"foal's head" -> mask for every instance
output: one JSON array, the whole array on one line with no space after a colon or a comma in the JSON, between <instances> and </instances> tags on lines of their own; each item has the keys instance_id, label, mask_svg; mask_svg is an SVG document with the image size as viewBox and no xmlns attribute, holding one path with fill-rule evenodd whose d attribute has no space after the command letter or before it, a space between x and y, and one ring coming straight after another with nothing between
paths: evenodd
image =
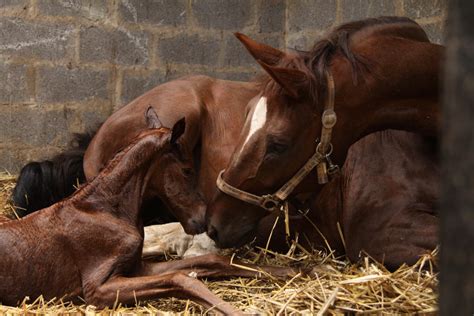
<instances>
[{"instance_id":1,"label":"foal's head","mask_svg":"<svg viewBox=\"0 0 474 316\"><path fill-rule=\"evenodd\" d=\"M197 179L194 169L193 163L190 159L191 155L184 153L179 141L185 130L185 120L183 118L174 125L170 134L168 149L163 151L161 155L151 167L150 170L151 178L147 190L147 195L158 196L183 226L184 230L189 234L195 234L202 233L205 228L205 221L206 205L200 193L196 190ZM146 116L149 127L157 128L161 127L161 123L151 107L147 112Z\"/></svg>"}]
</instances>

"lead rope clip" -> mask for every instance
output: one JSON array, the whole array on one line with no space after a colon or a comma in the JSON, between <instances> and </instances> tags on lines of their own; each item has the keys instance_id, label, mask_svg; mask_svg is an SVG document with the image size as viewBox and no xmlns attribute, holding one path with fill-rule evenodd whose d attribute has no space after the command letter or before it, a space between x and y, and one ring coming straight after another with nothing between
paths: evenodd
<instances>
[{"instance_id":1,"label":"lead rope clip","mask_svg":"<svg viewBox=\"0 0 474 316\"><path fill-rule=\"evenodd\" d=\"M333 164L330 158L330 155L326 155L326 160L328 164L327 173L330 176L328 177L332 177L334 176L340 172L340 169L338 165L337 164Z\"/></svg>"}]
</instances>

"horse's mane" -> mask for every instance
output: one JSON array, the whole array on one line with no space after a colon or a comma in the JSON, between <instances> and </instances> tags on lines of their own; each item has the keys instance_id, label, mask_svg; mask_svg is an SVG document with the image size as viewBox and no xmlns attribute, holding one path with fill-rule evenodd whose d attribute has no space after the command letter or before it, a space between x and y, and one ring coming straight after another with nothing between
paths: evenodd
<instances>
[{"instance_id":1,"label":"horse's mane","mask_svg":"<svg viewBox=\"0 0 474 316\"><path fill-rule=\"evenodd\" d=\"M350 39L352 35L373 26L378 26L386 24L405 23L411 23L416 24L416 22L406 17L398 17L389 16L385 17L371 18L346 23L334 29L322 39L316 42L311 50L307 52L310 56L308 66L312 71L316 78L316 82L322 85L319 90L325 94L326 86L325 74L330 65L330 59L336 52L340 52L350 63L352 70L352 76L354 84L357 85L360 77L365 71L369 71L371 66L370 61L363 57L354 53L350 46Z\"/></svg>"},{"instance_id":2,"label":"horse's mane","mask_svg":"<svg viewBox=\"0 0 474 316\"><path fill-rule=\"evenodd\" d=\"M370 18L358 21L349 22L341 25L333 29L314 44L311 50L307 51L299 50L295 50L297 54L303 57L303 62L296 62L299 58L290 58L282 60L278 66L283 67L292 67L304 72L312 79L314 86L310 88L312 98L317 101L322 101L326 94L327 87L326 72L330 65L331 59L337 52L349 61L352 69L352 76L354 84L357 85L361 76L370 70L371 62L367 59L353 52L350 46L350 38L355 34L370 27L384 25L384 24L411 23L416 24L416 22L406 17L389 17ZM275 84L271 89L281 91ZM267 77L267 82L271 79Z\"/></svg>"}]
</instances>

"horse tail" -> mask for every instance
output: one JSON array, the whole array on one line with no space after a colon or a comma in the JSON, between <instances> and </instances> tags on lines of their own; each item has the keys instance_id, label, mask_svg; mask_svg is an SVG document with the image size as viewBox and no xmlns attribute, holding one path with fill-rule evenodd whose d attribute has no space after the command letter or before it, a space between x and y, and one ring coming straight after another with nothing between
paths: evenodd
<instances>
[{"instance_id":1,"label":"horse tail","mask_svg":"<svg viewBox=\"0 0 474 316\"><path fill-rule=\"evenodd\" d=\"M58 154L50 159L38 162L30 162L22 168L12 193L11 200L19 217L23 217L33 212L47 207L71 195L77 188L81 184L85 182L85 177L83 167L83 160L85 152L96 131L87 133L75 134L73 140L69 149L65 152Z\"/></svg>"}]
</instances>

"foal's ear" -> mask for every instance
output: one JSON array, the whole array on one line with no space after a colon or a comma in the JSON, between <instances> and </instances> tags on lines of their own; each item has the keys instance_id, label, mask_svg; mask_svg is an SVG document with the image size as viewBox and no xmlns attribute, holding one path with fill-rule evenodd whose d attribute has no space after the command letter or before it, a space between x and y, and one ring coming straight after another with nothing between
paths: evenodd
<instances>
[{"instance_id":1,"label":"foal's ear","mask_svg":"<svg viewBox=\"0 0 474 316\"><path fill-rule=\"evenodd\" d=\"M260 60L270 65L274 65L278 63L285 54L285 53L277 49L272 47L255 41L243 34L239 33L233 33L237 38L246 48L249 52L256 60Z\"/></svg>"},{"instance_id":2,"label":"foal's ear","mask_svg":"<svg viewBox=\"0 0 474 316\"><path fill-rule=\"evenodd\" d=\"M183 118L176 122L173 127L172 130L171 138L170 143L174 145L177 144L177 140L182 136L185 130L185 125L186 125L184 116Z\"/></svg>"},{"instance_id":3,"label":"foal's ear","mask_svg":"<svg viewBox=\"0 0 474 316\"><path fill-rule=\"evenodd\" d=\"M309 83L309 79L307 75L303 72L299 70L290 68L284 68L272 66L265 63L263 61L257 60L261 66L283 89L290 97L297 98L301 97L303 91L307 91Z\"/></svg>"},{"instance_id":4,"label":"foal's ear","mask_svg":"<svg viewBox=\"0 0 474 316\"><path fill-rule=\"evenodd\" d=\"M145 118L148 128L152 129L153 128L159 128L163 127L163 125L159 119L157 114L153 107L150 105L147 109L145 113Z\"/></svg>"}]
</instances>

